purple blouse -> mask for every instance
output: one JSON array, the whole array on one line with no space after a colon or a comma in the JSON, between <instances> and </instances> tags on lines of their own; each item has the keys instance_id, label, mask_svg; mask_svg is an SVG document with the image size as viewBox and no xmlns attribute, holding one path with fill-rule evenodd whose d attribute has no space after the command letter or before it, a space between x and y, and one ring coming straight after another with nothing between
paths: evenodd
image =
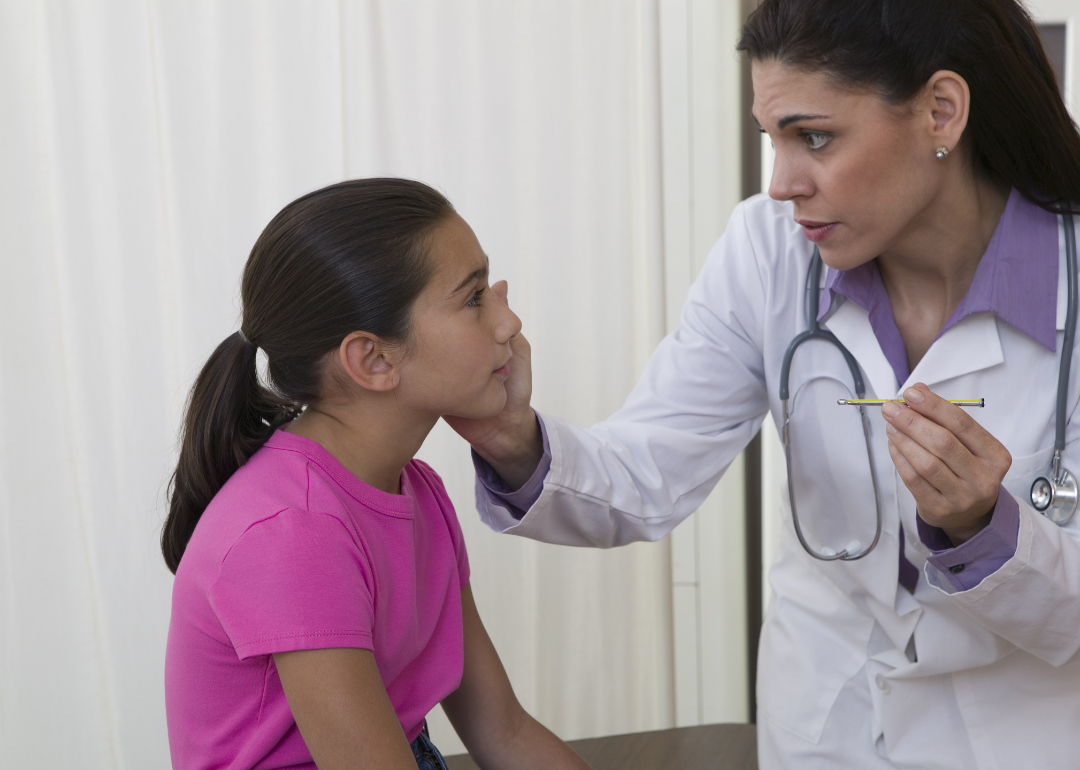
<instances>
[{"instance_id":1,"label":"purple blouse","mask_svg":"<svg viewBox=\"0 0 1080 770\"><path fill-rule=\"evenodd\" d=\"M1056 349L1056 316L1059 251L1057 217L1035 205L1013 190L965 297L938 334L939 338L969 314L988 311L1050 350ZM943 530L927 525L921 518L917 521L920 540L934 552L928 559L959 590L971 589L1015 555L1019 524L1019 503L1002 487L989 525L968 541L955 548ZM871 261L848 271L829 270L819 320L845 299L854 302L868 312L871 327L896 376L898 385L907 381L910 373L905 350L876 261ZM552 460L544 420L538 416L545 454L531 478L519 489L511 492L490 465L473 452L475 469L488 494L519 519L538 500ZM899 582L911 589L917 584L918 571L904 555L904 537L901 529Z\"/></svg>"}]
</instances>

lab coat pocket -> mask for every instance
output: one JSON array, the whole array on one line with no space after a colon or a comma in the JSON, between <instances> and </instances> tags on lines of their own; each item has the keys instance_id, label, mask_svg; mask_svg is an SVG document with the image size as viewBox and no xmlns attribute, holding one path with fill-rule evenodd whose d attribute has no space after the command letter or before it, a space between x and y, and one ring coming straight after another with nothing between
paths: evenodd
<instances>
[{"instance_id":1,"label":"lab coat pocket","mask_svg":"<svg viewBox=\"0 0 1080 770\"><path fill-rule=\"evenodd\" d=\"M762 631L758 672L758 694L759 714L773 724L809 742L817 743L836 698L844 684L861 670L867 659L867 647L874 622L815 569L807 567L802 554L786 548L770 574L776 596Z\"/></svg>"},{"instance_id":2,"label":"lab coat pocket","mask_svg":"<svg viewBox=\"0 0 1080 770\"><path fill-rule=\"evenodd\" d=\"M1053 446L1049 446L1033 454L1013 459L1011 466L1003 481L1003 485L1010 494L1019 502L1030 505L1030 490L1035 479L1050 473L1054 450Z\"/></svg>"}]
</instances>

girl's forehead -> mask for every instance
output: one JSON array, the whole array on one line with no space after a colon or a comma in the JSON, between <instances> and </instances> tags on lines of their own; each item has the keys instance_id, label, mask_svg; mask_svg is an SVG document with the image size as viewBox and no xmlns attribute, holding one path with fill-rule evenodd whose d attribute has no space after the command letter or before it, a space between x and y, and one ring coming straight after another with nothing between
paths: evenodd
<instances>
[{"instance_id":1,"label":"girl's forehead","mask_svg":"<svg viewBox=\"0 0 1080 770\"><path fill-rule=\"evenodd\" d=\"M436 228L431 239L430 252L434 267L430 283L432 289L439 294L450 295L455 294L474 284L477 279L486 277L488 268L488 259L472 230L466 222L458 216L454 216Z\"/></svg>"}]
</instances>

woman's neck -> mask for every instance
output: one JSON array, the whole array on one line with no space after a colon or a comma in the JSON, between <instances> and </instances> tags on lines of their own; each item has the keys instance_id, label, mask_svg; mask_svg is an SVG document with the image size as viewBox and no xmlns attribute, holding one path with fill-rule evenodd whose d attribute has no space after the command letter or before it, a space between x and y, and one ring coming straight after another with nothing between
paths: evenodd
<instances>
[{"instance_id":1,"label":"woman's neck","mask_svg":"<svg viewBox=\"0 0 1080 770\"><path fill-rule=\"evenodd\" d=\"M953 184L947 185L909 226L905 235L891 248L876 259L891 304L896 325L904 341L910 368L914 369L968 291L979 263L987 248L1007 203L1010 189L988 181L957 178Z\"/></svg>"},{"instance_id":2,"label":"woman's neck","mask_svg":"<svg viewBox=\"0 0 1080 770\"><path fill-rule=\"evenodd\" d=\"M288 426L287 431L317 442L329 452L347 469L370 486L391 494L400 494L400 479L403 468L416 454L438 419L429 417L411 417L396 406L392 392L371 394L360 403L322 403L310 406Z\"/></svg>"}]
</instances>

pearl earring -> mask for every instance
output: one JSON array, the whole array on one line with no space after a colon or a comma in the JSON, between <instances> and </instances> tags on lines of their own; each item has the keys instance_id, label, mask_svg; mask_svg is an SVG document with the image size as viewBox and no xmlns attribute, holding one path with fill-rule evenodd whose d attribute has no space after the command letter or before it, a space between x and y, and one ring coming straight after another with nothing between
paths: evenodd
<instances>
[{"instance_id":1,"label":"pearl earring","mask_svg":"<svg viewBox=\"0 0 1080 770\"><path fill-rule=\"evenodd\" d=\"M944 160L949 154L949 150L944 146L936 148L935 155L938 160Z\"/></svg>"}]
</instances>

